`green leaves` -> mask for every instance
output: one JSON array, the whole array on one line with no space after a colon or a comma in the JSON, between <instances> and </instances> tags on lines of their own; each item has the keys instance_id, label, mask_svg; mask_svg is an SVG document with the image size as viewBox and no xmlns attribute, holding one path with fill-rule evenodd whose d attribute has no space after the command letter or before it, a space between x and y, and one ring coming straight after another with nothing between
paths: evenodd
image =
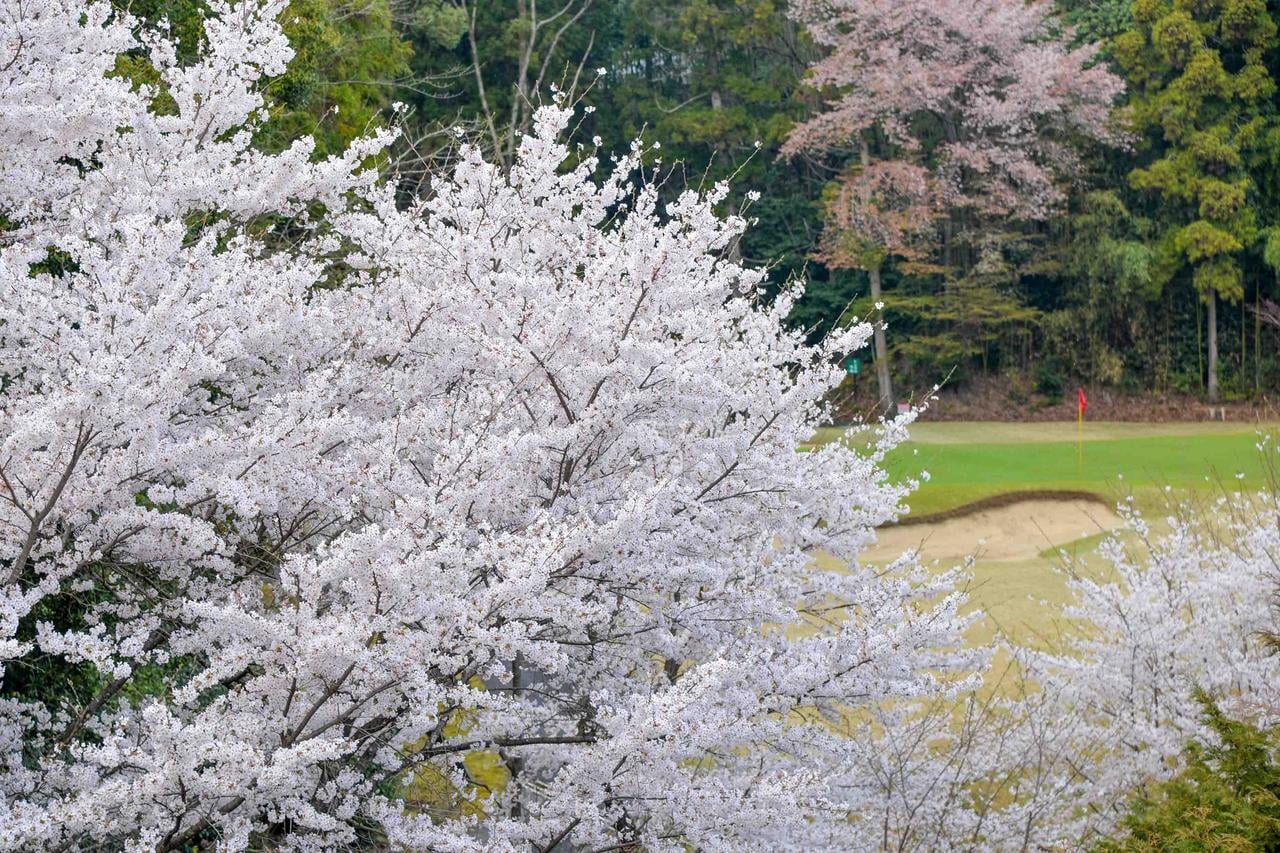
<instances>
[{"instance_id":1,"label":"green leaves","mask_svg":"<svg viewBox=\"0 0 1280 853\"><path fill-rule=\"evenodd\" d=\"M1277 763L1277 731L1265 730L1228 718L1203 692L1198 697L1204 709L1204 721L1218 737L1217 745L1189 744L1186 754L1187 767L1180 775L1132 802L1129 816L1122 822L1123 836L1100 846L1103 851L1247 851L1276 849L1280 842L1280 767Z\"/></svg>"},{"instance_id":2,"label":"green leaves","mask_svg":"<svg viewBox=\"0 0 1280 853\"><path fill-rule=\"evenodd\" d=\"M296 54L285 74L269 83L267 94L272 107L272 118L260 141L268 150L280 150L301 135L314 135L319 155L337 152L378 122L380 112L390 103L393 82L407 72L410 49L396 32L387 0L355 3L350 0L293 0L280 20Z\"/></svg>"},{"instance_id":3,"label":"green leaves","mask_svg":"<svg viewBox=\"0 0 1280 853\"><path fill-rule=\"evenodd\" d=\"M1273 227L1266 230L1263 254L1263 261L1274 271L1280 273L1280 228Z\"/></svg>"},{"instance_id":4,"label":"green leaves","mask_svg":"<svg viewBox=\"0 0 1280 853\"><path fill-rule=\"evenodd\" d=\"M1152 42L1167 63L1174 67L1180 68L1186 65L1203 45L1203 35L1189 14L1179 11L1168 15L1156 21L1152 31Z\"/></svg>"},{"instance_id":5,"label":"green leaves","mask_svg":"<svg viewBox=\"0 0 1280 853\"><path fill-rule=\"evenodd\" d=\"M1222 6L1218 36L1224 43L1232 45L1248 45L1266 41L1275 37L1276 26L1268 14L1264 0L1227 0Z\"/></svg>"},{"instance_id":6,"label":"green leaves","mask_svg":"<svg viewBox=\"0 0 1280 853\"><path fill-rule=\"evenodd\" d=\"M1213 260L1196 265L1193 277L1193 283L1198 292L1207 299L1213 293L1232 302L1237 302L1243 297L1243 282L1241 270L1237 262L1227 257L1218 257Z\"/></svg>"},{"instance_id":7,"label":"green leaves","mask_svg":"<svg viewBox=\"0 0 1280 853\"><path fill-rule=\"evenodd\" d=\"M1194 263L1239 251L1243 247L1239 240L1226 231L1203 220L1198 220L1177 231L1174 240L1177 249L1186 255L1189 260Z\"/></svg>"},{"instance_id":8,"label":"green leaves","mask_svg":"<svg viewBox=\"0 0 1280 853\"><path fill-rule=\"evenodd\" d=\"M1200 198L1199 214L1206 219L1217 220L1228 220L1240 213L1245 204L1245 196L1248 185L1247 181L1226 182L1221 180L1207 179L1199 183L1198 193Z\"/></svg>"},{"instance_id":9,"label":"green leaves","mask_svg":"<svg viewBox=\"0 0 1280 853\"><path fill-rule=\"evenodd\" d=\"M1262 59L1277 46L1276 29L1260 0L1139 0L1134 5L1135 30L1117 42L1117 55L1130 74L1132 89L1131 119L1135 130L1144 136L1150 162L1130 172L1131 187L1156 194L1162 202L1157 213L1165 264L1178 260L1191 267L1192 282L1202 295L1214 292L1231 301L1243 298L1241 254L1258 239L1257 217L1249 201L1255 185L1256 166L1274 134L1276 120L1270 100L1276 86Z\"/></svg>"},{"instance_id":10,"label":"green leaves","mask_svg":"<svg viewBox=\"0 0 1280 853\"><path fill-rule=\"evenodd\" d=\"M284 74L265 82L264 94L272 117L255 141L263 150L280 151L302 136L314 136L318 156L339 152L378 122L380 112L390 104L394 81L406 74L411 50L400 38L393 22L389 0L291 0L279 19L295 55ZM179 38L179 58L189 61L195 56L204 38L203 20L208 11L204 0L117 0L150 26L164 26ZM163 90L161 78L143 54L121 56L115 72L136 83L160 89L152 107L157 114L172 114L177 108ZM450 25L446 14L439 27Z\"/></svg>"},{"instance_id":11,"label":"green leaves","mask_svg":"<svg viewBox=\"0 0 1280 853\"><path fill-rule=\"evenodd\" d=\"M443 0L430 0L415 9L410 28L425 42L443 50L451 50L457 46L467 32L467 17L464 10L450 5Z\"/></svg>"}]
</instances>

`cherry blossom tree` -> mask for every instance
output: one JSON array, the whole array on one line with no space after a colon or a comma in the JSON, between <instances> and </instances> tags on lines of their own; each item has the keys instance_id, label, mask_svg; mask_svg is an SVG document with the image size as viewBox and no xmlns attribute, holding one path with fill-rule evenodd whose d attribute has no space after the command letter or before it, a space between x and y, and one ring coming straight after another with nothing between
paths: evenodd
<instances>
[{"instance_id":1,"label":"cherry blossom tree","mask_svg":"<svg viewBox=\"0 0 1280 853\"><path fill-rule=\"evenodd\" d=\"M882 568L861 565L858 554L907 493L879 468L911 419L798 453L827 415L822 399L839 380L838 357L870 339L864 324L811 347L781 324L798 292L762 300L762 274L736 264L727 249L745 223L712 212L724 189L662 205L638 149L606 166L562 139L571 112L561 104L541 109L507 170L464 148L455 168L406 205L374 169L390 132L321 160L308 139L270 156L250 144L265 117L259 83L289 61L277 0L211 4L197 61L180 64L172 40L103 2L0 0L0 147L5 157L0 240L0 849L473 850L1011 848L1080 838L1115 818L1079 810L1165 769L1141 749L1166 756L1180 737L1204 736L1187 717L1192 683L1240 695L1278 680L1244 640L1263 614L1275 525L1245 524L1237 549L1188 532L1120 568L1116 584L1078 582L1080 615L1098 626L1060 656L1016 651L1015 690L977 691L992 650L964 648L963 571L920 566L911 553ZM155 68L150 85L119 74L124 53ZM815 553L832 555L842 571L816 569Z\"/></svg>"},{"instance_id":2,"label":"cherry blossom tree","mask_svg":"<svg viewBox=\"0 0 1280 853\"><path fill-rule=\"evenodd\" d=\"M1127 536L1110 538L1101 549L1109 570L1100 576L1078 575L1069 582L1075 599L1064 615L1075 627L1061 652L1032 655L1037 678L1078 721L1078 743L1066 751L1089 777L1070 806L1062 803L1056 829L1062 841L1087 831L1106 831L1114 825L1127 794L1148 781L1167 777L1179 765L1188 742L1213 743L1216 737L1206 723L1197 692L1212 698L1229 717L1264 726L1280 724L1280 661L1264 639L1275 632L1280 538L1276 494L1235 492L1206 507L1178 506L1161 524L1169 532L1157 534L1150 523L1132 509L1125 510Z\"/></svg>"},{"instance_id":3,"label":"cherry blossom tree","mask_svg":"<svg viewBox=\"0 0 1280 853\"><path fill-rule=\"evenodd\" d=\"M1123 527L1105 541L1090 565L1066 562L1071 597L1056 631L1045 624L1035 648L1005 646L1006 665L987 668L984 689L952 699L879 705L851 721L846 733L867 752L851 762L837 784L863 789L863 818L880 834L867 849L1077 849L1113 837L1136 791L1176 774L1185 762L1188 744L1214 745L1218 738L1204 715L1203 697L1211 700L1229 718L1264 727L1280 724L1280 661L1275 654L1277 585L1280 581L1280 529L1276 493L1236 493L1206 505L1177 505L1156 525L1126 504Z\"/></svg>"},{"instance_id":4,"label":"cherry blossom tree","mask_svg":"<svg viewBox=\"0 0 1280 853\"><path fill-rule=\"evenodd\" d=\"M855 161L830 199L822 257L831 266L867 270L874 301L881 301L881 268L894 257L912 266L947 270L961 265L962 251L977 258L991 225L1043 220L1058 209L1064 198L1062 180L1073 172L1079 140L1111 140L1107 117L1123 84L1104 67L1092 64L1096 47L1071 48L1051 27L1052 3L1039 0L793 0L791 13L830 54L811 68L809 84L829 97L826 110L795 127L782 151L785 156L842 148L854 150ZM891 405L893 396L883 335L875 337L881 396ZM936 251L941 225L942 251Z\"/></svg>"},{"instance_id":5,"label":"cherry blossom tree","mask_svg":"<svg viewBox=\"0 0 1280 853\"><path fill-rule=\"evenodd\" d=\"M319 160L306 138L271 156L250 144L265 115L258 82L283 70L291 53L275 22L281 1L211 2L197 61L181 64L172 41L105 2L0 0L0 205L6 224L0 239L0 662L0 846L4 849L408 849L837 848L874 792L835 784L869 750L831 722L889 699L934 698L963 690L981 654L962 651L955 574L925 571L907 557L885 570L860 567L857 554L906 493L877 467L909 419L885 426L868 454L839 442L797 453L828 415L821 400L839 380L838 358L870 336L860 325L811 348L781 325L796 294L761 300L762 274L736 265L724 251L744 225L712 213L722 190L661 206L633 151L596 182L596 158L561 141L569 110L541 109L507 172L470 150L417 201L398 207L394 185L367 168L391 134L361 140L342 156ZM150 85L117 73L125 52L155 68ZM842 573L812 568L818 549L844 562Z\"/></svg>"}]
</instances>

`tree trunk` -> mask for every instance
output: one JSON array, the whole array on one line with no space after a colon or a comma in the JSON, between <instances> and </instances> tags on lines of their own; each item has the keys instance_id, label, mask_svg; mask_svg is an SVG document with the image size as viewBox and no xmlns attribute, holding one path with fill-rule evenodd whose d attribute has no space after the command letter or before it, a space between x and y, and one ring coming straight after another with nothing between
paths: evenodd
<instances>
[{"instance_id":1,"label":"tree trunk","mask_svg":"<svg viewBox=\"0 0 1280 853\"><path fill-rule=\"evenodd\" d=\"M892 416L896 409L891 380L885 335L883 327L883 315L873 328L874 353L880 398L879 402L882 412L888 416ZM878 305L882 302L881 264L878 260L868 270L873 305ZM864 171L869 168L870 162L869 147L865 137L860 140L860 162Z\"/></svg>"},{"instance_id":2,"label":"tree trunk","mask_svg":"<svg viewBox=\"0 0 1280 853\"><path fill-rule=\"evenodd\" d=\"M1217 307L1216 292L1210 288L1207 301L1208 309L1207 322L1208 382L1207 393L1209 402L1219 402L1218 373Z\"/></svg>"},{"instance_id":3,"label":"tree trunk","mask_svg":"<svg viewBox=\"0 0 1280 853\"><path fill-rule=\"evenodd\" d=\"M1261 342L1261 298L1262 282L1260 278L1256 285L1255 294L1254 353L1255 395L1260 394L1261 384L1260 380L1261 374L1260 364Z\"/></svg>"},{"instance_id":4,"label":"tree trunk","mask_svg":"<svg viewBox=\"0 0 1280 853\"><path fill-rule=\"evenodd\" d=\"M893 415L896 407L892 387L883 321L882 316L873 328L874 351L881 408L886 415ZM878 265L868 270L872 300L876 305L881 302L882 295L880 267Z\"/></svg>"}]
</instances>

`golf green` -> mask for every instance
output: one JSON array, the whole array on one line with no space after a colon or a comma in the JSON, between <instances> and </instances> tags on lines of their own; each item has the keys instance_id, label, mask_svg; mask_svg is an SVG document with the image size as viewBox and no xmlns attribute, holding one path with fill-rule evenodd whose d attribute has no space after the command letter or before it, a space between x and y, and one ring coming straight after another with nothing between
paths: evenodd
<instances>
[{"instance_id":1,"label":"golf green","mask_svg":"<svg viewBox=\"0 0 1280 853\"><path fill-rule=\"evenodd\" d=\"M1280 434L1280 424L1138 424L1086 423L1082 442L1077 444L1075 424L923 423L912 426L910 441L890 453L884 465L893 479L920 479L920 487L907 499L913 514L929 514L1009 491L1058 490L1090 491L1108 500L1130 494L1146 500L1168 487L1175 491L1228 490L1262 488L1271 474L1266 455L1258 448L1263 436ZM818 441L835 439L837 433L828 429L818 436Z\"/></svg>"}]
</instances>

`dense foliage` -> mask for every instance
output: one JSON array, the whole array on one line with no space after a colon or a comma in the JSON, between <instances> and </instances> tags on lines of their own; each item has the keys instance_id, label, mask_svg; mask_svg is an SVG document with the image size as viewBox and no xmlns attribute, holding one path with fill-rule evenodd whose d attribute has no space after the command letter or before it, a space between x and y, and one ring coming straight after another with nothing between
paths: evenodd
<instances>
[{"instance_id":1,"label":"dense foliage","mask_svg":"<svg viewBox=\"0 0 1280 853\"><path fill-rule=\"evenodd\" d=\"M1245 292L1241 255L1258 244L1267 214L1260 214L1254 175L1271 168L1280 149L1280 127L1276 126L1273 101L1277 86L1265 61L1277 48L1276 26L1262 0L1236 0L1215 4L1182 4L1138 0L1133 9L1134 27L1114 39L1116 58L1132 84L1128 115L1134 130L1143 135L1138 153L1141 164L1129 174L1133 189L1158 195L1161 205L1154 218L1149 276L1153 290L1161 291L1180 273L1189 276L1197 294L1207 307L1207 389L1210 400L1218 399L1218 304L1240 304Z\"/></svg>"},{"instance_id":2,"label":"dense foliage","mask_svg":"<svg viewBox=\"0 0 1280 853\"><path fill-rule=\"evenodd\" d=\"M1280 845L1280 730L1263 728L1228 717L1206 696L1201 696L1205 720L1215 738L1209 742L1192 742L1186 750L1186 767L1174 778L1146 792L1132 803L1132 813L1123 820L1118 837L1100 846L1103 851L1188 851L1211 850L1234 851L1276 850Z\"/></svg>"},{"instance_id":3,"label":"dense foliage","mask_svg":"<svg viewBox=\"0 0 1280 853\"><path fill-rule=\"evenodd\" d=\"M397 15L400 36L411 46L413 74L397 96L414 106L406 126L415 158L451 157L452 141L440 128L461 122L482 147L509 163L514 137L555 84L595 110L579 123L584 138L598 137L603 152L624 152L638 135L664 146L647 157L675 169L663 182L665 194L732 176L722 211L746 214L752 223L735 248L749 265L767 267L773 289L802 274L811 284L790 318L797 327L818 332L883 303L893 329L886 346L899 397L919 396L942 377L1004 376L1015 387L1037 386L1051 395L1075 379L1133 389L1205 393L1213 376L1223 396L1263 395L1280 381L1280 336L1253 311L1277 296L1280 237L1273 237L1280 184L1270 82L1280 68L1273 32L1280 9L1259 0L1202 3L1069 0L1023 4L922 3L930 23L871 26L877 2L799 3L782 0L581 0L536 4L519 0L420 0ZM858 80L822 28L834 26L842 39L882 39L885 74ZM900 62L913 53L956 60L932 84L943 101L910 88L911 75ZM1166 51L1177 30L1194 42L1196 68L1216 61L1221 77L1192 87L1181 56ZM865 134L822 114L842 97L875 106ZM858 191L881 200L874 234L849 213ZM1016 132L1017 110L985 124L983 97L1030 108ZM940 155L967 142L962 176ZM1204 145L1231 129L1221 165ZM835 22L851 11L868 26L858 32ZM950 194L931 207L911 187ZM988 58L983 64L962 61L966 43ZM1053 106L1042 111L1008 92L1017 90ZM780 157L788 141L805 156ZM1012 196L995 193L1001 173ZM983 161L986 142L1002 154Z\"/></svg>"}]
</instances>

